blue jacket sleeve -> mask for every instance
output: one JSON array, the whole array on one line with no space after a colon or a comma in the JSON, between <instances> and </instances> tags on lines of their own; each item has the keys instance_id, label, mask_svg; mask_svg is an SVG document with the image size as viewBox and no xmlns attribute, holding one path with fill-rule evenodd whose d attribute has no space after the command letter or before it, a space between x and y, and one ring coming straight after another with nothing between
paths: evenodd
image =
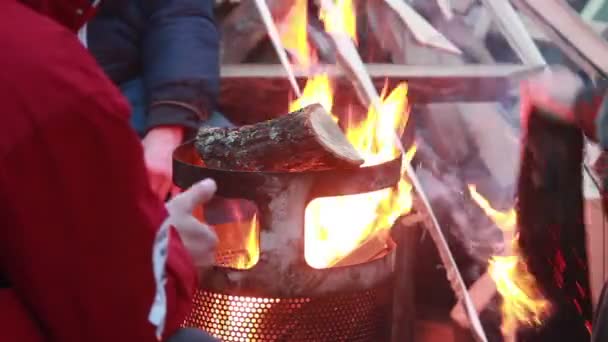
<instances>
[{"instance_id":1,"label":"blue jacket sleeve","mask_svg":"<svg viewBox=\"0 0 608 342\"><path fill-rule=\"evenodd\" d=\"M147 130L157 126L168 125L177 125L195 129L209 116L215 105L219 90L219 34L213 16L214 0L146 0L144 5L149 20L142 40L143 56L143 74L148 104Z\"/></svg>"}]
</instances>

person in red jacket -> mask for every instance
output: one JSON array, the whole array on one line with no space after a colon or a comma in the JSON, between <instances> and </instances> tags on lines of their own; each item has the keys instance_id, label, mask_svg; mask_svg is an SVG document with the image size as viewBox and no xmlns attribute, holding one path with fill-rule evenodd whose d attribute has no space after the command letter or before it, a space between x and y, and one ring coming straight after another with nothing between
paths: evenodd
<instances>
[{"instance_id":1,"label":"person in red jacket","mask_svg":"<svg viewBox=\"0 0 608 342\"><path fill-rule=\"evenodd\" d=\"M192 217L190 209L211 197L216 189L213 181L203 181L176 198L165 207L151 189L146 173L141 143L129 124L129 109L126 101L77 39L75 32L91 13L89 1L67 0L0 1L0 67L0 183L0 342L108 342L157 341L155 328L148 319L156 291L152 252L157 231L165 220L172 223L165 272L166 315L163 336L171 339L190 308L191 298L197 281L194 265L199 267L211 266L216 238L210 230Z\"/></svg>"}]
</instances>

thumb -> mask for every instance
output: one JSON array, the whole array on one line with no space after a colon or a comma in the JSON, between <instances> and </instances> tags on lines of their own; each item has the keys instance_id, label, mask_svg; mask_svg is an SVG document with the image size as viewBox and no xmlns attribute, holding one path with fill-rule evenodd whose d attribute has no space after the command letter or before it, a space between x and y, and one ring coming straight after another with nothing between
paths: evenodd
<instances>
[{"instance_id":1,"label":"thumb","mask_svg":"<svg viewBox=\"0 0 608 342\"><path fill-rule=\"evenodd\" d=\"M177 211L183 213L191 213L196 207L209 201L215 193L217 189L216 183L211 179L205 179L195 184L185 191L176 196L167 203L167 207L170 212L174 212Z\"/></svg>"}]
</instances>

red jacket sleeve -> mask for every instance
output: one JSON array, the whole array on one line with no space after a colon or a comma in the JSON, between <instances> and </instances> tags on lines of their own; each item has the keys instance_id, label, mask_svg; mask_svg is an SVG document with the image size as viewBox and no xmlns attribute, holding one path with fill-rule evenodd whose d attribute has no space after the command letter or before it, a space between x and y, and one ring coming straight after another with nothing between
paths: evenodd
<instances>
[{"instance_id":1,"label":"red jacket sleeve","mask_svg":"<svg viewBox=\"0 0 608 342\"><path fill-rule=\"evenodd\" d=\"M0 75L0 170L0 271L9 281L15 294L48 341L66 342L155 341L154 329L147 319L155 294L152 266L152 247L155 234L166 214L163 205L150 190L145 170L141 144L128 123L128 106L118 91L103 74L72 33L11 1L0 5L0 30L5 33L0 38L4 53L0 54L0 63L5 69ZM194 268L175 233L169 251L167 292L169 304L167 332L174 330L187 313L195 283Z\"/></svg>"}]
</instances>

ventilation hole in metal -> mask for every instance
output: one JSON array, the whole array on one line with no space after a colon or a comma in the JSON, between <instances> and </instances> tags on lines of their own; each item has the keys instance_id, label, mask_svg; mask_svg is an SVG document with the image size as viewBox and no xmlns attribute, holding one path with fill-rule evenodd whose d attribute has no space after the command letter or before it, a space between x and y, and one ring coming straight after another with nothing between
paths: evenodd
<instances>
[{"instance_id":1,"label":"ventilation hole in metal","mask_svg":"<svg viewBox=\"0 0 608 342\"><path fill-rule=\"evenodd\" d=\"M259 298L236 296L208 292L200 290L196 294L194 300L194 308L183 325L202 329L223 341L247 342L288 341L380 341L384 338L389 326L390 299L386 294L391 292L386 284L373 289L359 292L334 294L330 296L315 298Z\"/></svg>"}]
</instances>

